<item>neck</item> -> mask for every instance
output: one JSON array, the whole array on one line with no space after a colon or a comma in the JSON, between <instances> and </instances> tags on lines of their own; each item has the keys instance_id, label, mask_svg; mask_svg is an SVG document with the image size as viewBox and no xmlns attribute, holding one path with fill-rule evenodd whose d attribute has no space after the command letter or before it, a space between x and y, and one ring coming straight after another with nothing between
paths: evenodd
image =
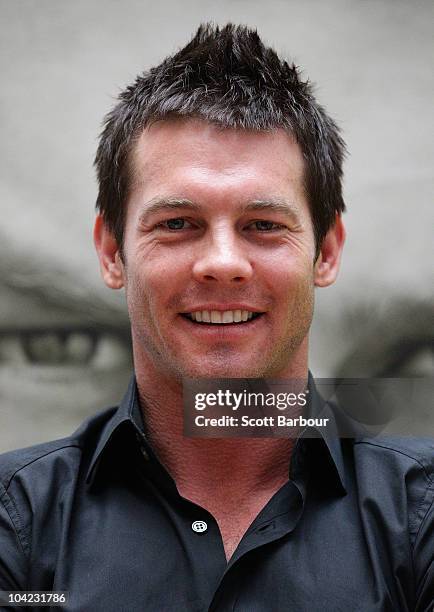
<instances>
[{"instance_id":1,"label":"neck","mask_svg":"<svg viewBox=\"0 0 434 612\"><path fill-rule=\"evenodd\" d=\"M140 401L142 407L147 437L154 451L173 478L181 495L210 510L210 500L215 500L219 497L233 499L234 503L249 496L274 492L287 481L291 454L295 440L285 438L228 438L224 439L210 438L200 439L183 437L183 416L182 387L181 383L159 372L148 362L145 367L140 367L136 360L136 375ZM294 371L286 371L280 378L307 378L307 360L303 372L300 366Z\"/></svg>"}]
</instances>

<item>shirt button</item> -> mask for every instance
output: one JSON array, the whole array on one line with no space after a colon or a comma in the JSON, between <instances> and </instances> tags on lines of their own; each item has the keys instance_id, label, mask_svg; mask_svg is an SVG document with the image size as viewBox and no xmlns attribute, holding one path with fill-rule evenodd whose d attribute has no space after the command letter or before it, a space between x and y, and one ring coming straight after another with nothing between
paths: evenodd
<instances>
[{"instance_id":1,"label":"shirt button","mask_svg":"<svg viewBox=\"0 0 434 612\"><path fill-rule=\"evenodd\" d=\"M205 533L208 527L206 522L205 521L197 520L199 521L194 521L192 524L192 530L197 533Z\"/></svg>"}]
</instances>

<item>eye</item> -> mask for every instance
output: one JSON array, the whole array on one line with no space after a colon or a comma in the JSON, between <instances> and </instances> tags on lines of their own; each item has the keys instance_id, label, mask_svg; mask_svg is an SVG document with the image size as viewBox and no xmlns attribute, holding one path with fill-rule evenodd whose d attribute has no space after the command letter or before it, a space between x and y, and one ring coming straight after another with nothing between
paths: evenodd
<instances>
[{"instance_id":1,"label":"eye","mask_svg":"<svg viewBox=\"0 0 434 612\"><path fill-rule=\"evenodd\" d=\"M382 376L389 377L428 377L433 375L434 371L434 338L403 346L397 346L393 352L393 358L383 369Z\"/></svg>"},{"instance_id":2,"label":"eye","mask_svg":"<svg viewBox=\"0 0 434 612\"><path fill-rule=\"evenodd\" d=\"M258 220L251 223L248 227L252 227L256 230L262 232L268 232L278 230L283 228L283 226L282 225L271 221L265 220Z\"/></svg>"},{"instance_id":3,"label":"eye","mask_svg":"<svg viewBox=\"0 0 434 612\"><path fill-rule=\"evenodd\" d=\"M96 336L88 333L80 332L61 332L55 333L51 332L39 333L28 334L22 337L22 346L26 357L29 362L36 363L88 363L95 351L96 341Z\"/></svg>"},{"instance_id":4,"label":"eye","mask_svg":"<svg viewBox=\"0 0 434 612\"><path fill-rule=\"evenodd\" d=\"M183 218L172 218L161 223L156 227L160 227L164 229L168 229L174 231L191 228L192 226L190 222Z\"/></svg>"},{"instance_id":5,"label":"eye","mask_svg":"<svg viewBox=\"0 0 434 612\"><path fill-rule=\"evenodd\" d=\"M391 378L402 377L407 378L432 377L434 372L434 331L432 325L432 307L430 302L412 300L398 301L389 301L381 306L367 302L353 307L341 316L340 327L342 334L348 344L348 348L341 362L337 364L334 374L338 377L377 377Z\"/></svg>"},{"instance_id":6,"label":"eye","mask_svg":"<svg viewBox=\"0 0 434 612\"><path fill-rule=\"evenodd\" d=\"M58 368L65 367L90 367L98 369L105 369L112 366L113 362L120 363L129 359L129 342L127 333L120 330L82 328L42 329L35 330L19 330L0 333L0 366L5 365L49 366Z\"/></svg>"}]
</instances>

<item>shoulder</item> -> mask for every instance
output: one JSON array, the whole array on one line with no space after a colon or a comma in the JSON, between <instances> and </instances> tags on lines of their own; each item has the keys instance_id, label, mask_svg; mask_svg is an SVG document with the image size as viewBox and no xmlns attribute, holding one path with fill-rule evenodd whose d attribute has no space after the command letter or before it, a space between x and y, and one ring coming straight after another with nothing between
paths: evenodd
<instances>
[{"instance_id":1,"label":"shoulder","mask_svg":"<svg viewBox=\"0 0 434 612\"><path fill-rule=\"evenodd\" d=\"M364 507L377 527L375 545L378 550L381 546L381 539L386 540L385 559L389 550L402 551L409 550L409 565L415 584L416 603L415 610L429 609L434 595L434 545L433 541L434 525L434 439L410 437L389 437L385 436L361 441L354 446L356 471L362 484L358 486L358 491L364 490ZM404 561L400 567L406 567Z\"/></svg>"},{"instance_id":2,"label":"shoulder","mask_svg":"<svg viewBox=\"0 0 434 612\"><path fill-rule=\"evenodd\" d=\"M424 476L429 480L433 479L434 475L434 438L407 437L385 436L376 436L371 438L365 438L355 441L355 453L361 456L376 458L380 456L392 466L399 467L401 470L413 466L420 469Z\"/></svg>"},{"instance_id":3,"label":"shoulder","mask_svg":"<svg viewBox=\"0 0 434 612\"><path fill-rule=\"evenodd\" d=\"M52 441L0 454L0 499L5 492L12 496L17 487L25 488L27 494L32 490L41 491L51 487L57 482L63 487L73 478L77 476L84 458L92 454L106 424L114 414L117 408L109 408L89 418L71 435L62 439Z\"/></svg>"},{"instance_id":4,"label":"shoulder","mask_svg":"<svg viewBox=\"0 0 434 612\"><path fill-rule=\"evenodd\" d=\"M380 508L384 508L389 518L405 512L412 544L416 540L421 528L431 515L434 504L434 439L429 438L377 436L356 441L354 446L355 471L357 487L372 508L378 513Z\"/></svg>"},{"instance_id":5,"label":"shoulder","mask_svg":"<svg viewBox=\"0 0 434 612\"><path fill-rule=\"evenodd\" d=\"M8 452L0 455L0 482L4 489L8 490L15 479L25 474L34 474L39 471L62 459L69 459L79 456L81 447L79 441L71 437Z\"/></svg>"},{"instance_id":6,"label":"shoulder","mask_svg":"<svg viewBox=\"0 0 434 612\"><path fill-rule=\"evenodd\" d=\"M61 534L60 524L64 521L68 521L74 506L74 500L88 461L93 455L97 444L116 409L112 408L104 411L88 419L69 437L5 453L0 455L0 588L18 590L26 588L33 551L43 548L47 555L49 547L54 559Z\"/></svg>"}]
</instances>

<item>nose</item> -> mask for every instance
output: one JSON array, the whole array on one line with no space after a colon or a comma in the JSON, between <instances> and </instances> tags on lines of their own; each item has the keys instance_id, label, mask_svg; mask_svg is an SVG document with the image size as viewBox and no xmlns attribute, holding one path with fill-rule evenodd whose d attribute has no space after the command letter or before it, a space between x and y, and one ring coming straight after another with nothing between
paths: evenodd
<instances>
[{"instance_id":1,"label":"nose","mask_svg":"<svg viewBox=\"0 0 434 612\"><path fill-rule=\"evenodd\" d=\"M225 225L221 225L211 230L209 230L206 237L198 249L193 267L193 274L196 280L200 282L219 281L227 284L238 283L242 283L248 281L252 276L253 271L251 263L248 257L247 244L242 244L242 237L238 235L235 229Z\"/></svg>"}]
</instances>

